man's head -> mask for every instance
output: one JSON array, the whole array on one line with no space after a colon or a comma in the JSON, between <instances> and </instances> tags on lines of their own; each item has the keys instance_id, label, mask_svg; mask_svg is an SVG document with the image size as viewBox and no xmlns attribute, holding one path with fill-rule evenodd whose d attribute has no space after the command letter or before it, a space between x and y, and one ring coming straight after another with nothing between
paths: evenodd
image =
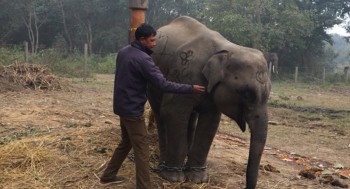
<instances>
[{"instance_id":1,"label":"man's head","mask_svg":"<svg viewBox=\"0 0 350 189\"><path fill-rule=\"evenodd\" d=\"M135 36L136 40L140 41L141 43L149 48L151 48L155 46L156 44L156 36L157 32L156 31L153 27L148 24L144 24L146 23L142 24L137 28L135 32Z\"/></svg>"}]
</instances>

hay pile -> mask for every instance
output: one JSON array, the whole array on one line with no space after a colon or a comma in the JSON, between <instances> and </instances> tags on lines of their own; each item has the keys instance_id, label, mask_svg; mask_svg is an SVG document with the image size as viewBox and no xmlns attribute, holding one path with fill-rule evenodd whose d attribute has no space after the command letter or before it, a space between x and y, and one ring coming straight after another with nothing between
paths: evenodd
<instances>
[{"instance_id":1,"label":"hay pile","mask_svg":"<svg viewBox=\"0 0 350 189\"><path fill-rule=\"evenodd\" d=\"M41 65L24 63L23 64L16 62L10 65L0 67L0 91L17 91L21 89L28 88L36 90L58 90L62 89L62 83L60 79L53 74L45 67Z\"/></svg>"}]
</instances>

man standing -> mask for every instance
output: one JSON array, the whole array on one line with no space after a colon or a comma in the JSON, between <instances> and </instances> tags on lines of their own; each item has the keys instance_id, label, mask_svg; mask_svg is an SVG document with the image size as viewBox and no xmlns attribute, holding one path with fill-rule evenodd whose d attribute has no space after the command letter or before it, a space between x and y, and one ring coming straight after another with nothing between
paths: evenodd
<instances>
[{"instance_id":1,"label":"man standing","mask_svg":"<svg viewBox=\"0 0 350 189\"><path fill-rule=\"evenodd\" d=\"M129 45L121 49L118 53L114 87L113 110L115 114L119 115L120 121L122 139L118 146L115 150L100 179L101 184L120 183L125 179L117 175L117 174L123 162L132 148L134 149L136 169L136 189L152 189L150 178L149 163L149 148L147 140L147 131L143 115L144 111L144 106L147 100L146 93L147 83L151 83L154 86L166 92L189 94L194 93L203 93L206 89L202 86L196 85L180 84L166 80L163 75L155 64L150 56L152 52L150 48L156 46L156 32L154 28L147 24L141 24L135 32L135 36L136 40Z\"/></svg>"}]
</instances>

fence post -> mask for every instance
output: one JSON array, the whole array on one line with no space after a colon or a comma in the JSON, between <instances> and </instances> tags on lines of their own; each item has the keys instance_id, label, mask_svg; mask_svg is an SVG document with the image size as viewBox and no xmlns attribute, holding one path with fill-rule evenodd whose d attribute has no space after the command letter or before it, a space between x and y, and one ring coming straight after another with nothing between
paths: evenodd
<instances>
[{"instance_id":1,"label":"fence post","mask_svg":"<svg viewBox=\"0 0 350 189\"><path fill-rule=\"evenodd\" d=\"M345 82L348 83L349 75L349 67L345 67L344 70L345 78Z\"/></svg>"},{"instance_id":2,"label":"fence post","mask_svg":"<svg viewBox=\"0 0 350 189\"><path fill-rule=\"evenodd\" d=\"M83 80L86 81L87 73L87 68L88 54L88 45L86 42L84 45L84 61L85 59L84 66L84 73Z\"/></svg>"},{"instance_id":3,"label":"fence post","mask_svg":"<svg viewBox=\"0 0 350 189\"><path fill-rule=\"evenodd\" d=\"M272 61L270 61L268 62L269 66L268 73L269 78L271 78L272 66Z\"/></svg>"},{"instance_id":4,"label":"fence post","mask_svg":"<svg viewBox=\"0 0 350 189\"><path fill-rule=\"evenodd\" d=\"M28 63L29 59L29 53L28 46L28 42L26 41L24 42L25 56L25 63Z\"/></svg>"},{"instance_id":5,"label":"fence post","mask_svg":"<svg viewBox=\"0 0 350 189\"><path fill-rule=\"evenodd\" d=\"M294 77L295 83L298 83L298 67L295 67L295 76Z\"/></svg>"},{"instance_id":6,"label":"fence post","mask_svg":"<svg viewBox=\"0 0 350 189\"><path fill-rule=\"evenodd\" d=\"M323 71L323 84L325 84L325 79L326 75L325 77L326 70L324 66Z\"/></svg>"}]
</instances>

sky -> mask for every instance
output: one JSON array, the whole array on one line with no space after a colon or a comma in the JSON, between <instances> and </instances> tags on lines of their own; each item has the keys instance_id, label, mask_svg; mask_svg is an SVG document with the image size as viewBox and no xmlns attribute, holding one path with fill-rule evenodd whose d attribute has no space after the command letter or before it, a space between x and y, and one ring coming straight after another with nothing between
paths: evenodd
<instances>
[{"instance_id":1,"label":"sky","mask_svg":"<svg viewBox=\"0 0 350 189\"><path fill-rule=\"evenodd\" d=\"M345 29L341 27L343 26L340 25L335 25L334 27L328 30L327 29L327 33L334 34L334 33L342 36L350 36L350 33L347 33Z\"/></svg>"},{"instance_id":2,"label":"sky","mask_svg":"<svg viewBox=\"0 0 350 189\"><path fill-rule=\"evenodd\" d=\"M334 26L333 28L327 30L327 33L334 34L334 33L342 36L350 36L350 33L347 33L345 29L342 27L345 26L345 25L350 23L350 16L348 15L344 18L346 19L342 19L342 23Z\"/></svg>"}]
</instances>

